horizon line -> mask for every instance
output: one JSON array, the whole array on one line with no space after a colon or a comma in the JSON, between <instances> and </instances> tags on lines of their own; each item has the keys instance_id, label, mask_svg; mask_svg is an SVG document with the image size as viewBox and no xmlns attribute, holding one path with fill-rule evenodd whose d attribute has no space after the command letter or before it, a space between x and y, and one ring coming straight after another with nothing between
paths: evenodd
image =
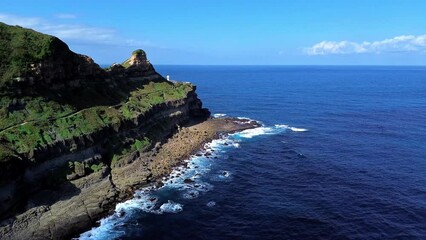
<instances>
[{"instance_id":1,"label":"horizon line","mask_svg":"<svg viewBox=\"0 0 426 240\"><path fill-rule=\"evenodd\" d=\"M337 67L341 66L350 67L426 67L426 65L408 65L386 64L373 64L369 65L355 64L173 64L161 63L155 64L151 62L152 66L316 66L320 67L322 66L326 67L329 66L329 67L333 66ZM114 64L114 63L110 64L108 63L99 63L99 65L106 65L110 66Z\"/></svg>"}]
</instances>

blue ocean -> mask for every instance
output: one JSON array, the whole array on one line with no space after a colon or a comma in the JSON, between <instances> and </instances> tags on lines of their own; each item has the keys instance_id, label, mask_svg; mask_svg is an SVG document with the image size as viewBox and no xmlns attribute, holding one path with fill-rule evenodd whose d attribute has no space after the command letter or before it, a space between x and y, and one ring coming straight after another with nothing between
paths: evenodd
<instances>
[{"instance_id":1,"label":"blue ocean","mask_svg":"<svg viewBox=\"0 0 426 240\"><path fill-rule=\"evenodd\" d=\"M197 87L197 91L205 106L217 117L228 116L248 118L262 122L264 127L233 134L207 144L206 149L212 152L216 158L194 157L186 161L186 167L176 168L162 188L144 188L135 193L134 199L118 204L114 214L101 220L99 226L81 235L80 239L316 239L426 239L426 67L338 66L163 66L155 66L162 75L169 75L173 80L193 82ZM185 178L193 179L194 183L185 185Z\"/></svg>"}]
</instances>

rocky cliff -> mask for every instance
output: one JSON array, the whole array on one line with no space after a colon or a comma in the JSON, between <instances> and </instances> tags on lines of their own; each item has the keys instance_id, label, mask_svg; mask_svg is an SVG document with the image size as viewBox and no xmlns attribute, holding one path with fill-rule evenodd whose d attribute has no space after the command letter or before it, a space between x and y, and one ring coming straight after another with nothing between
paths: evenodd
<instances>
[{"instance_id":1,"label":"rocky cliff","mask_svg":"<svg viewBox=\"0 0 426 240\"><path fill-rule=\"evenodd\" d=\"M151 167L150 162L158 147L182 124L209 117L209 111L204 109L195 92L195 86L187 83L171 83L158 74L148 60L144 51L136 50L123 64L115 64L104 70L89 57L72 52L65 43L55 37L38 33L32 30L0 23L0 131L0 228L0 239L22 239L27 238L40 239L53 238L58 239L67 238L89 226L109 211L116 202L130 196L134 187L153 181L164 173L159 166Z\"/></svg>"}]
</instances>

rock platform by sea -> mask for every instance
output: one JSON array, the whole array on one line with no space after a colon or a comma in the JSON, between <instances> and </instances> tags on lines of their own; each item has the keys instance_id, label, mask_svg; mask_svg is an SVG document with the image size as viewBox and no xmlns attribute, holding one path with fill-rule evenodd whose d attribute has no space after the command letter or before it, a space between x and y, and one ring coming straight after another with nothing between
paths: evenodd
<instances>
[{"instance_id":1,"label":"rock platform by sea","mask_svg":"<svg viewBox=\"0 0 426 240\"><path fill-rule=\"evenodd\" d=\"M65 239L73 237L95 225L96 221L112 212L116 204L132 197L135 190L139 188L160 182L161 178L170 173L174 167L183 164L183 160L200 150L204 144L223 135L261 126L255 121L233 118L210 118L204 121L194 121L182 126L162 144L157 144L153 149L142 154L130 163L120 167L113 168L110 172L104 170L73 181L57 190L39 194L33 201L35 206L12 219L0 228L1 239ZM60 200L52 202L55 198Z\"/></svg>"}]
</instances>

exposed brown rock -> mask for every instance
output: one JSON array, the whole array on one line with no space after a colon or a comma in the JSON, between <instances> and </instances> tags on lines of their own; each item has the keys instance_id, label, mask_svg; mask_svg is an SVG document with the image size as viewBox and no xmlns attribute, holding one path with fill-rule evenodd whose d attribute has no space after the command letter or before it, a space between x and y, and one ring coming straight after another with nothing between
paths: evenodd
<instances>
[{"instance_id":1,"label":"exposed brown rock","mask_svg":"<svg viewBox=\"0 0 426 240\"><path fill-rule=\"evenodd\" d=\"M188 122L180 131L176 132L163 144L159 146L158 154L153 157L154 148L128 164L99 172L71 181L57 189L35 197L34 207L17 216L4 222L0 228L0 236L4 239L67 239L89 229L96 221L112 211L116 203L132 197L134 189L154 182L160 187L162 177L170 173L173 167L183 163L182 161L196 152L206 143L221 135L259 126L256 122L242 122L238 120L228 121L224 119L208 119L207 121L197 122ZM191 178L184 182L192 183Z\"/></svg>"}]
</instances>

